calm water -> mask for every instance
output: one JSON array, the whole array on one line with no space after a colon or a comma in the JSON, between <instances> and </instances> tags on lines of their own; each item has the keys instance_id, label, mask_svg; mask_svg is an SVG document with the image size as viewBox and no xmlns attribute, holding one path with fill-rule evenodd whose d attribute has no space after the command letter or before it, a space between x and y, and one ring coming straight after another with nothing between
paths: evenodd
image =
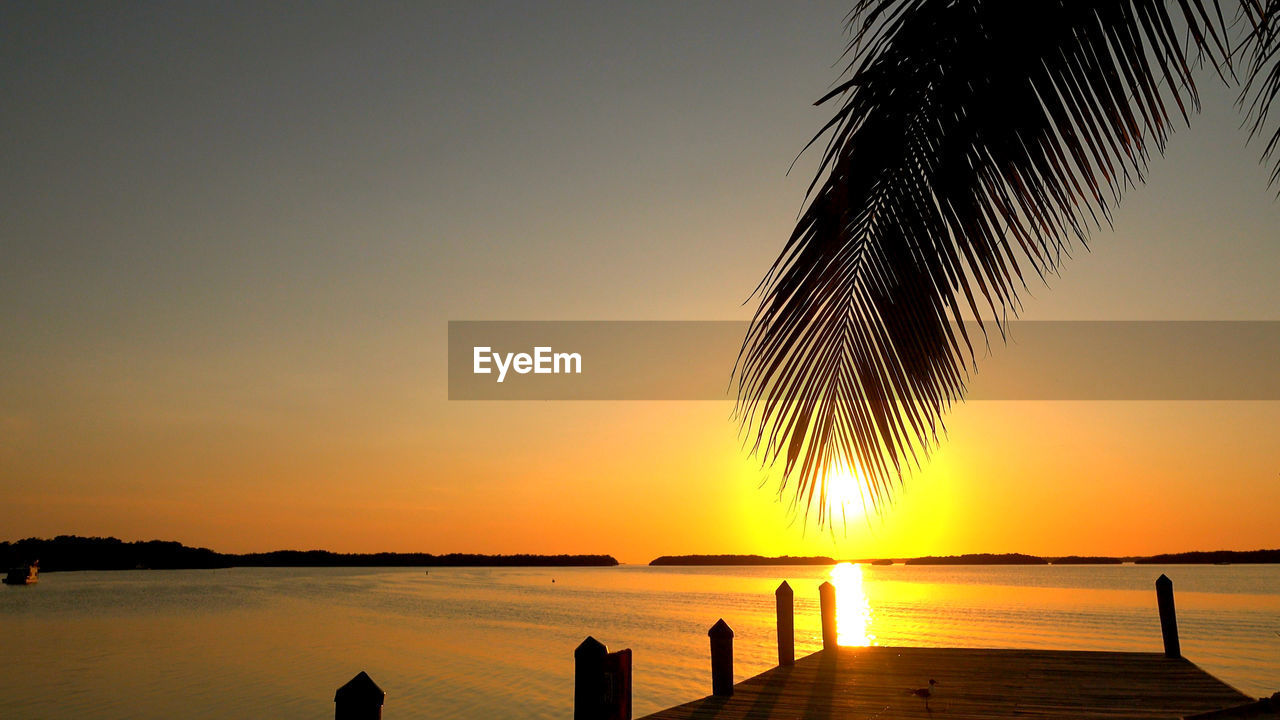
<instances>
[{"instance_id":1,"label":"calm water","mask_svg":"<svg viewBox=\"0 0 1280 720\"><path fill-rule=\"evenodd\" d=\"M735 629L736 672L739 680L767 669L774 663L773 591L784 578L796 589L797 653L804 654L820 646L816 585L835 574L842 643L1158 651L1162 647L1152 581L1163 571L1174 579L1184 655L1250 695L1269 694L1280 687L1280 566L898 567L768 568L437 569L253 569L44 574L38 586L0 591L0 718L331 718L333 690L363 668L387 691L387 718L571 718L573 648L590 633L614 649L634 648L634 707L637 716L709 693L708 628L721 616Z\"/></svg>"}]
</instances>

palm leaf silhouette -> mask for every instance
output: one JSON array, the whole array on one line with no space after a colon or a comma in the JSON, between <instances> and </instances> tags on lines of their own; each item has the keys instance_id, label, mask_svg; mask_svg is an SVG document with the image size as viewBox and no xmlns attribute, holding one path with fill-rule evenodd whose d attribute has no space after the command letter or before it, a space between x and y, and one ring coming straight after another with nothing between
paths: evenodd
<instances>
[{"instance_id":1,"label":"palm leaf silhouette","mask_svg":"<svg viewBox=\"0 0 1280 720\"><path fill-rule=\"evenodd\" d=\"M936 446L946 410L963 397L976 346L1020 309L1018 292L1030 276L1056 272L1074 244L1084 244L1091 230L1107 224L1123 192L1143 180L1150 157L1162 153L1174 125L1188 122L1199 102L1192 71L1205 63L1232 82L1236 58L1247 57L1255 133L1264 126L1280 80L1276 66L1277 0L1246 0L1226 15L1217 2L1148 0L859 0L848 20L851 34L845 78L818 103L838 103L838 109L810 144L827 138L805 208L782 251L755 292L761 298L737 361L738 413L752 449L769 466L782 459L781 493L790 487L794 506L816 511L819 526L829 519L827 476L833 466L858 467L867 504L880 509L904 476ZM977 336L960 323L980 320ZM1279 133L1264 150L1274 154Z\"/></svg>"},{"instance_id":2,"label":"palm leaf silhouette","mask_svg":"<svg viewBox=\"0 0 1280 720\"><path fill-rule=\"evenodd\" d=\"M1254 118L1250 136L1257 135L1265 130L1273 103L1280 94L1280 0L1268 0L1264 9L1257 0L1246 3L1245 16L1252 24L1247 42L1247 49L1249 60L1249 77L1242 100L1242 105L1253 90L1253 96L1249 109ZM1280 155L1280 127L1276 127L1262 152L1264 160ZM1280 180L1280 156L1277 160L1270 179L1273 185Z\"/></svg>"}]
</instances>

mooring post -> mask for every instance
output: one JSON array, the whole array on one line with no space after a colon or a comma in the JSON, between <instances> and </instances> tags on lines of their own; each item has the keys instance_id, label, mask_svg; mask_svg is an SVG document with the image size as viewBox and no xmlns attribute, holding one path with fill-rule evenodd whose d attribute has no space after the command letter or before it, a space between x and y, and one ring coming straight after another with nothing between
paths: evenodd
<instances>
[{"instance_id":1,"label":"mooring post","mask_svg":"<svg viewBox=\"0 0 1280 720\"><path fill-rule=\"evenodd\" d=\"M787 666L794 665L794 597L793 590L785 580L778 587L775 593L776 601L778 660L780 666Z\"/></svg>"},{"instance_id":2,"label":"mooring post","mask_svg":"<svg viewBox=\"0 0 1280 720\"><path fill-rule=\"evenodd\" d=\"M628 648L619 651L608 653L605 658L605 684L604 717L608 720L632 720L632 651Z\"/></svg>"},{"instance_id":3,"label":"mooring post","mask_svg":"<svg viewBox=\"0 0 1280 720\"><path fill-rule=\"evenodd\" d=\"M708 631L710 642L713 694L719 696L729 696L733 694L733 631L723 619L719 619Z\"/></svg>"},{"instance_id":4,"label":"mooring post","mask_svg":"<svg viewBox=\"0 0 1280 720\"><path fill-rule=\"evenodd\" d=\"M1165 653L1166 657L1173 658L1181 657L1173 593L1173 582L1162 573L1155 583L1160 621Z\"/></svg>"},{"instance_id":5,"label":"mooring post","mask_svg":"<svg viewBox=\"0 0 1280 720\"><path fill-rule=\"evenodd\" d=\"M362 671L335 692L335 720L380 720L385 697L385 693L374 682L366 672Z\"/></svg>"},{"instance_id":6,"label":"mooring post","mask_svg":"<svg viewBox=\"0 0 1280 720\"><path fill-rule=\"evenodd\" d=\"M606 690L605 667L606 658L608 654L606 646L589 635L574 651L575 667L574 714L574 720L606 720L605 700Z\"/></svg>"},{"instance_id":7,"label":"mooring post","mask_svg":"<svg viewBox=\"0 0 1280 720\"><path fill-rule=\"evenodd\" d=\"M575 651L574 720L631 720L632 704L632 652L629 648L612 653L608 652L606 646L588 635Z\"/></svg>"},{"instance_id":8,"label":"mooring post","mask_svg":"<svg viewBox=\"0 0 1280 720\"><path fill-rule=\"evenodd\" d=\"M834 650L837 646L836 599L836 588L829 582L823 582L819 587L823 650Z\"/></svg>"}]
</instances>

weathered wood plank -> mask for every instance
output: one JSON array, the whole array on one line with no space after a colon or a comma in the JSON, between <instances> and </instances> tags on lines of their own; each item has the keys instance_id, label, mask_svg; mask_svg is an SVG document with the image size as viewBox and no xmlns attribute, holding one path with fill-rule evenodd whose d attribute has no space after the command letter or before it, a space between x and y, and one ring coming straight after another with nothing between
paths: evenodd
<instances>
[{"instance_id":1,"label":"weathered wood plank","mask_svg":"<svg viewBox=\"0 0 1280 720\"><path fill-rule=\"evenodd\" d=\"M989 720L997 718L1055 719L1175 718L1244 703L1250 699L1183 658L1168 658L1162 653L1139 653L891 647L845 648L816 653L797 661L794 666L780 666L734 686L733 696L712 696L649 715L647 720L835 720L898 720L918 718L957 720ZM926 708L925 699L912 694L913 689L928 687L930 678L937 681Z\"/></svg>"}]
</instances>

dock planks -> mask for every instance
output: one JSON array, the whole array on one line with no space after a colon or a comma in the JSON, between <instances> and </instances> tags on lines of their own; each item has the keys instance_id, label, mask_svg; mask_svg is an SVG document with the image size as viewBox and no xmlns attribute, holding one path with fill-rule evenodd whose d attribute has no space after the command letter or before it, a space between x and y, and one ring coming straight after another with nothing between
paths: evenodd
<instances>
[{"instance_id":1,"label":"dock planks","mask_svg":"<svg viewBox=\"0 0 1280 720\"><path fill-rule=\"evenodd\" d=\"M1183 658L1171 659L1159 653L930 648L924 647L844 647L799 659L792 667L777 667L735 685L732 697L712 696L652 714L646 720L827 720L902 720L921 717L931 720L988 720L996 718L1055 719L1175 718L1249 702L1249 698ZM927 710L923 699L911 694L912 689L926 687L930 678L938 681Z\"/></svg>"}]
</instances>

